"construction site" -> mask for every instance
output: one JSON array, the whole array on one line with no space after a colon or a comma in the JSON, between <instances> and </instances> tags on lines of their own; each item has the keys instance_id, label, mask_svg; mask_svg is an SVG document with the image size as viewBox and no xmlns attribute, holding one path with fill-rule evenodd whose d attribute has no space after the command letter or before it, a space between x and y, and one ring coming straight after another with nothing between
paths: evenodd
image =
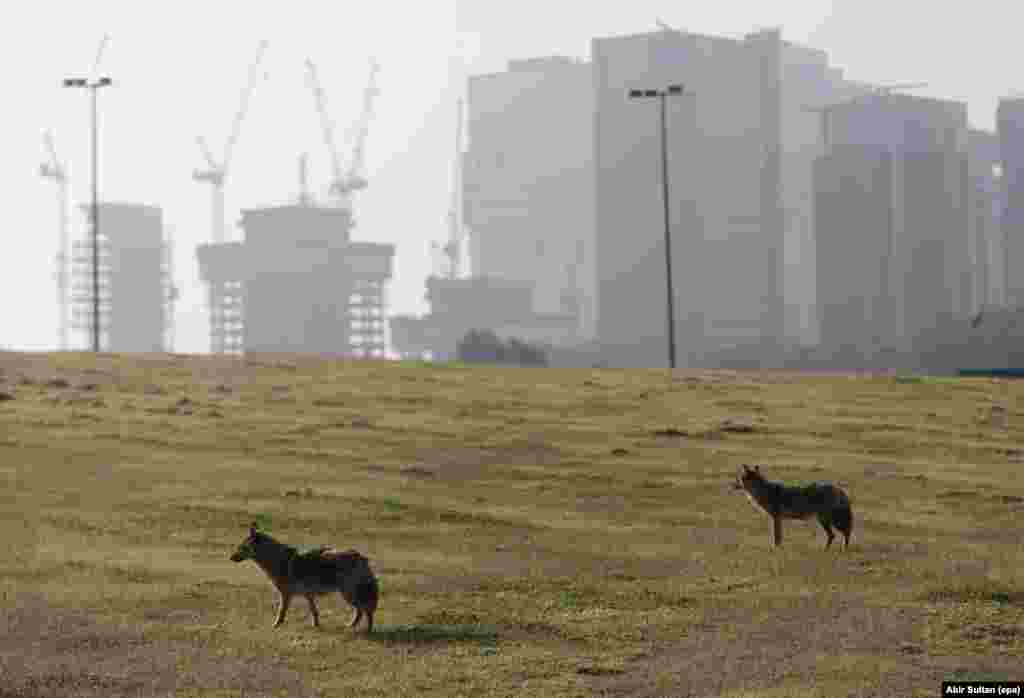
<instances>
[{"instance_id":1,"label":"construction site","mask_svg":"<svg viewBox=\"0 0 1024 698\"><path fill-rule=\"evenodd\" d=\"M99 321L99 346L102 351L140 353L172 351L174 339L173 307L179 293L174 283L171 241L166 237L161 208L142 204L106 202L97 206L101 222L98 253ZM94 322L93 248L91 239L73 241L71 257L71 327L92 337ZM90 206L82 205L81 211L91 230L92 210Z\"/></svg>"},{"instance_id":2,"label":"construction site","mask_svg":"<svg viewBox=\"0 0 1024 698\"><path fill-rule=\"evenodd\" d=\"M326 196L320 201L310 193L306 153L298 154L298 193L287 204L241 210L240 237L225 220L225 188L251 97L269 45L265 40L258 45L220 160L215 158L204 137L196 140L207 166L192 172L192 179L211 188L209 241L196 247L200 278L207 286L210 347L212 353L233 353L285 351L372 357L387 355L386 286L391 277L395 245L354 241L353 197L368 185L364 163L365 145L377 93L378 64L371 59L349 163L343 163L317 67L310 59L305 62L305 75L320 122L332 172ZM159 206L96 201L95 149L93 155L93 205L80 205L82 220L68 216L71 206L67 171L57 152L51 132L44 133L45 160L38 174L56 185L58 217L57 289L59 349L66 350L85 345L71 337L78 330L99 350L117 352L160 352L174 349L174 306L180 292L174 280L173 249ZM97 75L109 37L102 37L92 72ZM64 85L92 87L87 81L74 79Z\"/></svg>"},{"instance_id":3,"label":"construction site","mask_svg":"<svg viewBox=\"0 0 1024 698\"><path fill-rule=\"evenodd\" d=\"M368 185L363 169L365 144L375 95L378 65L371 60L350 166L345 170L335 139L334 125L315 63L306 60L306 75L321 122L324 142L330 157L332 177L327 201L316 201L310 193L305 153L299 156L299 193L291 204L241 211L242 240L230 240L224 217L224 188L257 73L268 43L260 44L222 158L217 162L202 137L198 141L208 168L193 173L193 180L211 185L211 241L196 248L201 280L207 285L211 353L298 352L382 358L387 352L386 285L391 276L394 245L353 241L353 195Z\"/></svg>"},{"instance_id":4,"label":"construction site","mask_svg":"<svg viewBox=\"0 0 1024 698\"><path fill-rule=\"evenodd\" d=\"M728 356L758 356L771 362L813 355L848 363L919 365L935 343L962 344L957 332L983 344L1017 329L1011 317L1024 298L1021 265L1024 231L1024 95L1000 98L994 131L971 127L964 102L904 94L927 83L876 85L851 80L820 50L785 41L777 28L731 38L693 34L660 24L656 32L592 39L590 61L555 55L511 61L503 72L467 76L456 111L446 240L431 242L432 268L424 287L427 314L387 316L396 246L358 239L353 199L369 185L364 160L380 67L371 59L347 157L342 156L317 66L306 59L305 76L330 167L327 187L311 186L307 153L297 153L297 190L284 204L243 208L237 221L226 221L225 188L268 43L260 41L219 159L199 136L204 165L191 178L210 189L209 239L195 248L200 278L205 287L212 353L295 352L366 357L453 358L460 340L472 329L599 358L606 365L657 366L667 362L668 325L687 365L713 365ZM56 184L59 212L58 294L61 349L71 348L70 329L99 333L99 348L110 351L165 351L173 348L175 285L170 240L160 207L106 201L83 209L86 230L72 236L66 170L48 133L40 175ZM673 79L687 85L668 100L660 134L654 114L629 96Z\"/></svg>"}]
</instances>

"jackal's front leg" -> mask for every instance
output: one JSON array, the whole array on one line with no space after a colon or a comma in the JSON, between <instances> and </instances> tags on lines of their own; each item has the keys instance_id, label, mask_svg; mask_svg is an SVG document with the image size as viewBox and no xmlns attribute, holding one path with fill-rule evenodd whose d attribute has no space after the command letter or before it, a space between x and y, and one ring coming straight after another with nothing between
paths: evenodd
<instances>
[{"instance_id":1,"label":"jackal's front leg","mask_svg":"<svg viewBox=\"0 0 1024 698\"><path fill-rule=\"evenodd\" d=\"M782 546L782 521L781 517L773 517L773 543L775 548Z\"/></svg>"},{"instance_id":2,"label":"jackal's front leg","mask_svg":"<svg viewBox=\"0 0 1024 698\"><path fill-rule=\"evenodd\" d=\"M279 603L279 612L273 625L274 629L278 627L283 623L291 601L291 594L283 592L280 592Z\"/></svg>"}]
</instances>

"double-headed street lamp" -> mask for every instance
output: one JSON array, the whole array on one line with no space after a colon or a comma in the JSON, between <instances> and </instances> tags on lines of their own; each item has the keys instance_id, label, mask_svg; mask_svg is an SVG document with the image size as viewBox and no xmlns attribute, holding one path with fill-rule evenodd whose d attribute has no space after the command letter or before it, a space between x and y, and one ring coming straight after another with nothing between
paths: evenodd
<instances>
[{"instance_id":1,"label":"double-headed street lamp","mask_svg":"<svg viewBox=\"0 0 1024 698\"><path fill-rule=\"evenodd\" d=\"M99 280L99 217L98 194L98 146L97 123L97 104L96 93L99 88L112 85L112 80L108 77L102 77L91 81L84 78L65 78L62 86L90 89L91 106L92 181L92 192L91 215L92 229L91 233L92 241L92 342L94 352L100 352L100 316L99 305L100 301Z\"/></svg>"},{"instance_id":2,"label":"double-headed street lamp","mask_svg":"<svg viewBox=\"0 0 1024 698\"><path fill-rule=\"evenodd\" d=\"M663 200L667 298L667 325L669 364L672 369L676 368L675 323L670 224L669 189L667 147L666 102L667 96L681 96L686 91L682 85L674 84L662 89L630 89L628 95L632 99L642 99L657 98L660 102L660 123L662 178L662 196Z\"/></svg>"}]
</instances>

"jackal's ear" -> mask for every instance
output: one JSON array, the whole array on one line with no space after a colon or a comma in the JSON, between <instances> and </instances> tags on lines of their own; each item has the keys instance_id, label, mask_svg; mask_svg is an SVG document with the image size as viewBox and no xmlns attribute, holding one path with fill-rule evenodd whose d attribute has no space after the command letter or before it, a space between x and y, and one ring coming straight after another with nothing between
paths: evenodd
<instances>
[{"instance_id":1,"label":"jackal's ear","mask_svg":"<svg viewBox=\"0 0 1024 698\"><path fill-rule=\"evenodd\" d=\"M760 469L759 464L755 464L757 465L754 465L753 471L759 474L760 474Z\"/></svg>"}]
</instances>

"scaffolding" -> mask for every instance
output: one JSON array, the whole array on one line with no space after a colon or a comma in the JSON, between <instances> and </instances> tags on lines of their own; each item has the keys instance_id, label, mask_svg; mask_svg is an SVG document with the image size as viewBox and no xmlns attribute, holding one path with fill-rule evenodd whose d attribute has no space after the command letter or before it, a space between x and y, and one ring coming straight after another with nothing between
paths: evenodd
<instances>
[{"instance_id":1,"label":"scaffolding","mask_svg":"<svg viewBox=\"0 0 1024 698\"><path fill-rule=\"evenodd\" d=\"M178 292L174 284L171 243L165 239L160 208L126 203L106 203L100 205L99 266L99 311L100 349L104 351L127 352L166 352L173 342L173 310ZM93 327L93 243L89 207L83 207L87 223L80 232L80 240L73 241L71 260L71 302L73 328L91 338Z\"/></svg>"},{"instance_id":2,"label":"scaffolding","mask_svg":"<svg viewBox=\"0 0 1024 698\"><path fill-rule=\"evenodd\" d=\"M93 306L94 290L92 277L93 249L92 239L87 240L77 240L72 243L71 267L71 303L72 329L82 332L86 338L93 337ZM99 344L101 351L109 351L109 334L111 301L110 286L111 266L110 262L111 254L109 242L104 235L99 238L99 316L100 338Z\"/></svg>"},{"instance_id":3,"label":"scaffolding","mask_svg":"<svg viewBox=\"0 0 1024 698\"><path fill-rule=\"evenodd\" d=\"M385 313L385 292L383 279L364 278L354 280L352 291L349 296L348 312L349 316L349 352L355 356L380 358L385 356L387 348Z\"/></svg>"},{"instance_id":4,"label":"scaffolding","mask_svg":"<svg viewBox=\"0 0 1024 698\"><path fill-rule=\"evenodd\" d=\"M351 217L347 210L304 205L243 211L244 242L202 244L196 249L202 280L208 284L211 353L236 354L259 351L343 354L359 357L385 357L387 349L385 285L390 278L394 245L349 241Z\"/></svg>"},{"instance_id":5,"label":"scaffolding","mask_svg":"<svg viewBox=\"0 0 1024 698\"><path fill-rule=\"evenodd\" d=\"M169 352L174 351L175 343L175 312L176 304L180 294L175 280L174 269L174 247L171 229L167 229L165 239L161 247L162 252L161 265L161 276L163 291L163 315L164 319L163 350Z\"/></svg>"},{"instance_id":6,"label":"scaffolding","mask_svg":"<svg viewBox=\"0 0 1024 698\"><path fill-rule=\"evenodd\" d=\"M244 289L242 281L216 280L209 283L208 292L211 352L217 354L242 354L244 345Z\"/></svg>"}]
</instances>

